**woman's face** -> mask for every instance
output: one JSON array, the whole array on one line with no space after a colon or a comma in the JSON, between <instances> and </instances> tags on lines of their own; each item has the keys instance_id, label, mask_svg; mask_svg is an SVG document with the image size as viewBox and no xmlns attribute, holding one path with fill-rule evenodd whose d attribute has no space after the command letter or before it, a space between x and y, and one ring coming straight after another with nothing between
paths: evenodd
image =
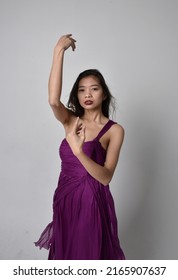
<instances>
[{"instance_id":1,"label":"woman's face","mask_svg":"<svg viewBox=\"0 0 178 280\"><path fill-rule=\"evenodd\" d=\"M105 99L102 87L101 86L97 77L93 76L87 76L89 77L82 78L79 83L78 90L78 99L80 104L84 109L88 110L101 109L103 100Z\"/></svg>"}]
</instances>

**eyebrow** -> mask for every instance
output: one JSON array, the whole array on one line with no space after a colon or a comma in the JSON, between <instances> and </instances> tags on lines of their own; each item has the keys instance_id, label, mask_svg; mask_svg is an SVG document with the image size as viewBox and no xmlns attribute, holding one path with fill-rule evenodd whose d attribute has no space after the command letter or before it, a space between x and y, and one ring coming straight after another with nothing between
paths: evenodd
<instances>
[{"instance_id":1,"label":"eyebrow","mask_svg":"<svg viewBox=\"0 0 178 280\"><path fill-rule=\"evenodd\" d=\"M99 84L92 84L94 85L90 85L90 87L97 86L99 86ZM79 86L79 88L83 87L83 88L87 86Z\"/></svg>"}]
</instances>

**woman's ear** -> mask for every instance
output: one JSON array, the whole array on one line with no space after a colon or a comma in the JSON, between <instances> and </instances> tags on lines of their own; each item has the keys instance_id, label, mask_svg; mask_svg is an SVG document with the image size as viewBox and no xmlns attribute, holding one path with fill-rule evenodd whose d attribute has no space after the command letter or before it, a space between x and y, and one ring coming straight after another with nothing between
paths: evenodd
<instances>
[{"instance_id":1,"label":"woman's ear","mask_svg":"<svg viewBox=\"0 0 178 280\"><path fill-rule=\"evenodd\" d=\"M107 97L104 93L103 97L103 101L106 100Z\"/></svg>"}]
</instances>

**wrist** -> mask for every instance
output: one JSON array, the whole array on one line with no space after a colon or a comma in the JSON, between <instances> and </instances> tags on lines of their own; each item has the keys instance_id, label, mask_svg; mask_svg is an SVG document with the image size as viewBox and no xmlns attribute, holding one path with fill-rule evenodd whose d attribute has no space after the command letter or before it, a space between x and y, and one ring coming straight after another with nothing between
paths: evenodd
<instances>
[{"instance_id":1,"label":"wrist","mask_svg":"<svg viewBox=\"0 0 178 280\"><path fill-rule=\"evenodd\" d=\"M65 51L65 49L63 48L58 48L60 47L56 48L55 46L54 51L53 55L55 59L56 58L57 58L62 55L62 57Z\"/></svg>"},{"instance_id":2,"label":"wrist","mask_svg":"<svg viewBox=\"0 0 178 280\"><path fill-rule=\"evenodd\" d=\"M80 158L82 158L84 154L83 149L81 148L77 150L74 152L74 154L80 161Z\"/></svg>"}]
</instances>

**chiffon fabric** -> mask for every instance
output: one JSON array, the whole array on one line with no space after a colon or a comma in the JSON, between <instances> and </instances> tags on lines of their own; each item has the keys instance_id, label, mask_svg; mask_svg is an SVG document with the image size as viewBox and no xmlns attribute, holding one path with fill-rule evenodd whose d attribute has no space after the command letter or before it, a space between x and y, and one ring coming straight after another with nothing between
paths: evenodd
<instances>
[{"instance_id":1,"label":"chiffon fabric","mask_svg":"<svg viewBox=\"0 0 178 280\"><path fill-rule=\"evenodd\" d=\"M82 165L78 159L74 155L66 139L64 139L61 144L59 149L59 153L61 160L61 172L59 176L57 187L54 194L53 203L53 220L45 229L42 233L39 239L35 244L41 248L49 249L48 260L124 260L125 258L123 251L120 246L118 235L117 221L114 203L109 187L109 185L105 186L91 176ZM106 153L99 140L110 128L115 122L109 120L104 126L95 139L91 141L84 142L83 151L93 160L103 166L105 161Z\"/></svg>"}]
</instances>

